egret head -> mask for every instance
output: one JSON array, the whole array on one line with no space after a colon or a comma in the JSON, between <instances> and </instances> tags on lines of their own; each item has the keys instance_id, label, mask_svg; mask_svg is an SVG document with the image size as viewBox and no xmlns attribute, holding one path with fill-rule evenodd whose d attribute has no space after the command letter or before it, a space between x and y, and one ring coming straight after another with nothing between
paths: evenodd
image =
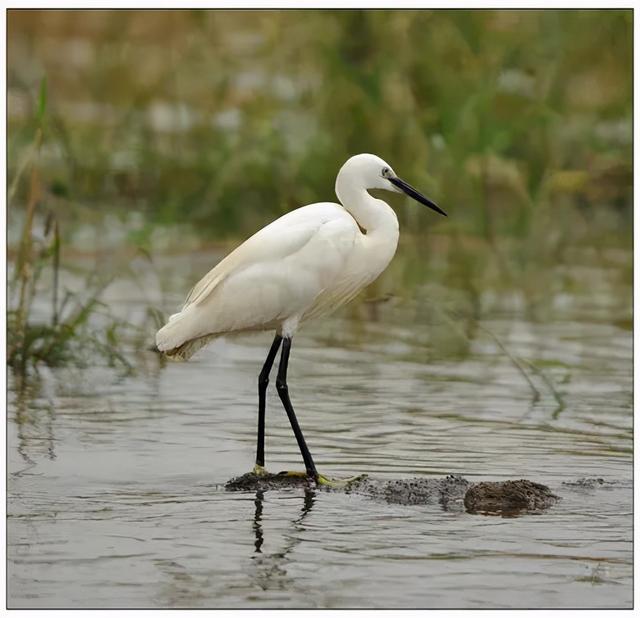
<instances>
[{"instance_id":1,"label":"egret head","mask_svg":"<svg viewBox=\"0 0 640 618\"><path fill-rule=\"evenodd\" d=\"M445 216L445 212L409 184L398 177L389 164L376 155L370 154L358 154L348 159L339 171L336 186L336 190L339 183L345 182L351 185L366 189L382 189L397 192L403 192L424 205Z\"/></svg>"}]
</instances>

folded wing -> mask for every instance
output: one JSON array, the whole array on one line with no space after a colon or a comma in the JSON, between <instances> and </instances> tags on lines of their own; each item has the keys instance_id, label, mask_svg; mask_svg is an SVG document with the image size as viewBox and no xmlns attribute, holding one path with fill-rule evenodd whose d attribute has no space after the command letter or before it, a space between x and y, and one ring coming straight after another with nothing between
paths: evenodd
<instances>
[{"instance_id":1,"label":"folded wing","mask_svg":"<svg viewBox=\"0 0 640 618\"><path fill-rule=\"evenodd\" d=\"M193 287L179 313L172 315L168 323L155 335L158 349L173 357L186 359L213 338L223 333L276 328L289 317L298 313L301 317L326 290L339 278L353 246L358 229L352 217L339 205L326 203L310 205L290 212L259 231L222 260Z\"/></svg>"}]
</instances>

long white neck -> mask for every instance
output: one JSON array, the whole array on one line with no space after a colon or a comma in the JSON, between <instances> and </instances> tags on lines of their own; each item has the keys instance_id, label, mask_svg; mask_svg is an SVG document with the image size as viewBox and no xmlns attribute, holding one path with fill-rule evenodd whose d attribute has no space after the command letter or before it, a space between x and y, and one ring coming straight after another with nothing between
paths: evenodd
<instances>
[{"instance_id":1,"label":"long white neck","mask_svg":"<svg viewBox=\"0 0 640 618\"><path fill-rule=\"evenodd\" d=\"M362 186L357 186L339 173L336 181L335 192L342 205L354 218L358 224L366 233L368 238L386 240L396 245L398 240L399 228L397 216L391 207L382 200L374 198Z\"/></svg>"}]
</instances>

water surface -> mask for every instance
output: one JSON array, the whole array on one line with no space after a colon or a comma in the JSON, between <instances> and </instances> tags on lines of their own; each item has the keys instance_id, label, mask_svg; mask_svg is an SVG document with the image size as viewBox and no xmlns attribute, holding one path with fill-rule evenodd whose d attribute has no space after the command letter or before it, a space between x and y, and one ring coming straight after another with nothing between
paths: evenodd
<instances>
[{"instance_id":1,"label":"water surface","mask_svg":"<svg viewBox=\"0 0 640 618\"><path fill-rule=\"evenodd\" d=\"M217 341L189 362L163 364L149 351L135 356L136 374L127 378L99 365L85 369L43 369L40 378L21 388L10 375L8 436L9 446L8 563L9 607L22 607L631 607L632 591L632 400L630 287L614 266L580 273L594 281L581 291L551 290L543 319L528 315L515 291L486 300L478 328L432 307L432 288L419 289L410 302L367 304L327 319L310 325L295 338L289 374L290 392L318 468L327 475L342 476L364 473L383 478L461 474L471 481L526 478L549 485L563 499L547 512L509 519L442 510L441 505L407 506L386 504L361 496L314 491L226 492L223 483L253 467L256 417L256 378L271 339L268 334ZM267 413L267 467L273 470L302 468L295 441L273 388ZM123 283L108 289L107 302L134 316L148 299L135 285ZM166 258L165 304L172 309L184 294L184 261ZM584 477L602 478L593 488L565 485ZM211 256L197 256L192 269L197 272Z\"/></svg>"}]
</instances>

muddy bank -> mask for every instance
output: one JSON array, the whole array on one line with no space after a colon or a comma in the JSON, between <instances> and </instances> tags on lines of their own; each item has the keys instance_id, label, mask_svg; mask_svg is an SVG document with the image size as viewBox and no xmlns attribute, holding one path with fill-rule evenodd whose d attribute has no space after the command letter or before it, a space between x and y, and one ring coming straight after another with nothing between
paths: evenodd
<instances>
[{"instance_id":1,"label":"muddy bank","mask_svg":"<svg viewBox=\"0 0 640 618\"><path fill-rule=\"evenodd\" d=\"M459 475L449 475L443 478L415 478L392 480L375 479L365 475L334 485L316 484L312 479L302 476L289 476L285 473L256 475L252 472L228 481L224 488L230 491L264 491L298 487L307 488L315 488L325 491L357 494L394 504L411 505L438 503L446 510L465 510L470 513L510 516L530 512L540 512L552 506L560 499L545 485L524 479L495 482L472 483Z\"/></svg>"}]
</instances>

